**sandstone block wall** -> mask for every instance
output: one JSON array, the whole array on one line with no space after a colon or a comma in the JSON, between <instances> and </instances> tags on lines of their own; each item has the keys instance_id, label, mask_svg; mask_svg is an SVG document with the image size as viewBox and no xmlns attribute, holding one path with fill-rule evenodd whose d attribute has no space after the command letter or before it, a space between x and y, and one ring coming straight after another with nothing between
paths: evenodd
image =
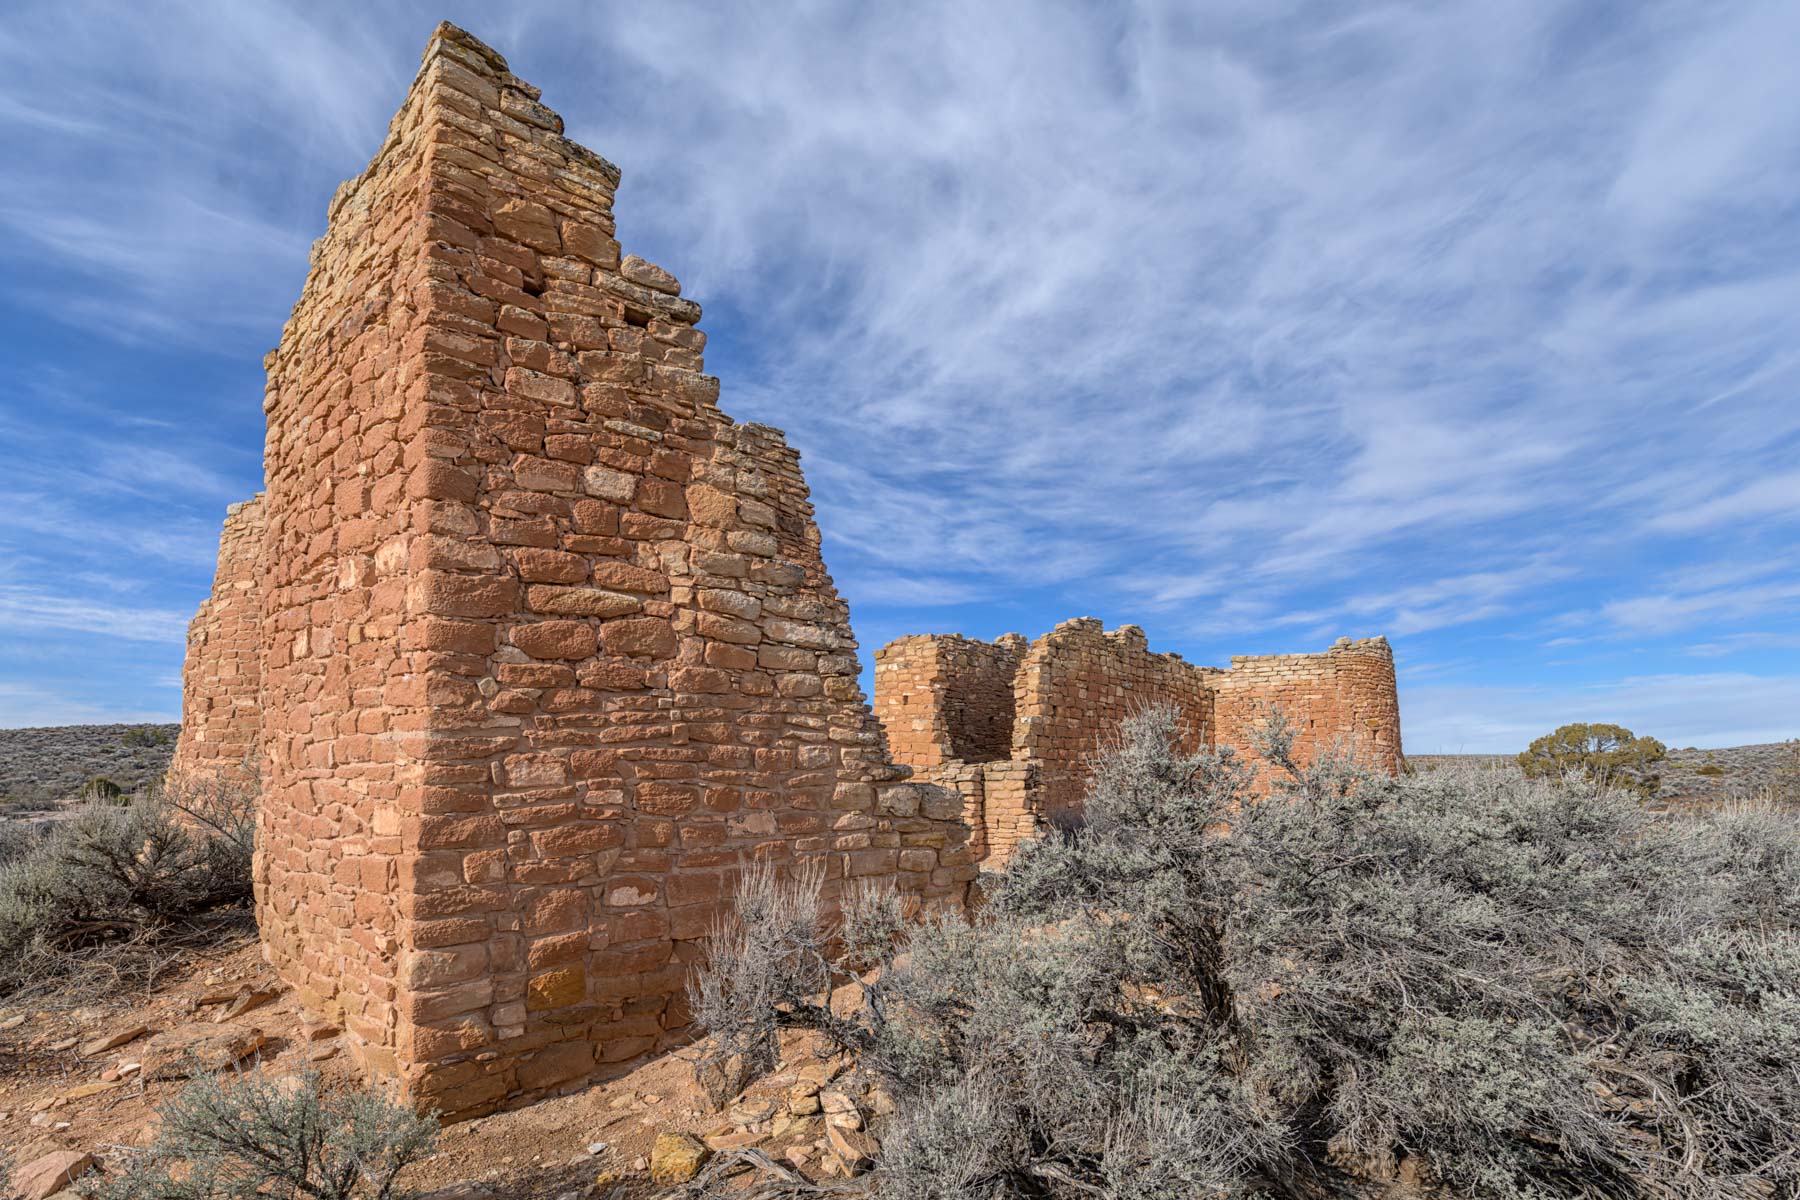
<instances>
[{"instance_id":1,"label":"sandstone block wall","mask_svg":"<svg viewBox=\"0 0 1800 1200\"><path fill-rule=\"evenodd\" d=\"M1023 636L1008 633L992 643L952 635L903 637L876 651L876 711L896 760L918 768L934 767L947 762L983 762L1010 756L1015 712L1014 681L1027 647Z\"/></svg>"},{"instance_id":2,"label":"sandstone block wall","mask_svg":"<svg viewBox=\"0 0 1800 1200\"><path fill-rule=\"evenodd\" d=\"M1155 702L1173 704L1181 717L1189 749L1213 742L1213 694L1210 682L1218 670L1191 666L1176 655L1149 652L1143 629L1129 624L1108 633L1096 618L1079 618L1061 623L1031 645L1015 682L1017 716L1013 733L1013 757L1040 764L1038 809L1052 824L1078 821L1090 765L1098 752L1115 737L1123 720Z\"/></svg>"},{"instance_id":3,"label":"sandstone block wall","mask_svg":"<svg viewBox=\"0 0 1800 1200\"><path fill-rule=\"evenodd\" d=\"M1339 742L1377 770L1398 774L1403 762L1395 669L1391 650L1384 637L1360 640L1342 639L1321 655L1233 656L1231 669L1216 675L1214 742L1246 748L1267 707L1276 704L1297 728L1296 752L1303 763Z\"/></svg>"},{"instance_id":4,"label":"sandstone block wall","mask_svg":"<svg viewBox=\"0 0 1800 1200\"><path fill-rule=\"evenodd\" d=\"M1003 864L1021 842L1045 833L1046 819L1040 804L1040 769L1037 762L1007 759L973 763L948 762L926 776L959 793L963 800L963 820L970 830L969 848L974 859L996 865Z\"/></svg>"},{"instance_id":5,"label":"sandstone block wall","mask_svg":"<svg viewBox=\"0 0 1800 1200\"><path fill-rule=\"evenodd\" d=\"M262 556L266 525L262 494L227 509L213 588L190 624L183 673L183 719L170 770L175 773L210 775L243 782L258 774L261 672Z\"/></svg>"},{"instance_id":6,"label":"sandstone block wall","mask_svg":"<svg viewBox=\"0 0 1800 1200\"><path fill-rule=\"evenodd\" d=\"M718 380L703 374L700 311L667 271L621 252L611 211L619 170L562 136L562 122L492 49L447 24L434 35L411 91L368 171L338 190L302 296L268 362L259 747L267 762L255 873L265 953L311 1009L341 1019L363 1064L452 1116L473 1115L571 1085L681 1036L683 982L742 862L822 860L833 893L855 878L894 879L917 907L959 905L975 872L955 792L905 781L862 694L847 610L826 573L798 456L774 428L735 424L718 409Z\"/></svg>"},{"instance_id":7,"label":"sandstone block wall","mask_svg":"<svg viewBox=\"0 0 1800 1200\"><path fill-rule=\"evenodd\" d=\"M1299 728L1297 751L1303 762L1334 744L1344 744L1378 769L1396 773L1400 766L1399 714L1392 654L1384 639L1342 640L1323 654L1233 658L1230 670L1188 664L1178 655L1151 652L1142 630L1130 624L1108 632L1097 619L1079 618L1061 623L1021 652L1014 634L992 645L954 635L921 635L901 639L877 652L875 709L887 727L894 756L928 778L960 792L976 858L991 866L1001 865L1019 843L1053 825L1078 823L1091 762L1130 715L1154 703L1173 704L1185 729L1187 748L1230 746L1253 758L1252 735L1271 705L1278 705ZM1002 757L986 742L973 754L952 735L957 713L999 711L989 697L1010 670L1011 743Z\"/></svg>"}]
</instances>

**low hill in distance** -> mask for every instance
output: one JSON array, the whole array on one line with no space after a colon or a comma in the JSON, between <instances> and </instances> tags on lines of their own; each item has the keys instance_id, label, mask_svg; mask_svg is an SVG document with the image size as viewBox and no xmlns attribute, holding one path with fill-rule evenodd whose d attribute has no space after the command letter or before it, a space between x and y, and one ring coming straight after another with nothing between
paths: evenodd
<instances>
[{"instance_id":1,"label":"low hill in distance","mask_svg":"<svg viewBox=\"0 0 1800 1200\"><path fill-rule=\"evenodd\" d=\"M112 724L0 730L0 811L23 812L51 809L78 797L92 781L103 778L128 793L166 772L180 727L176 724ZM1660 800L1714 803L1769 794L1800 805L1800 746L1789 742L1708 749L1671 748L1663 770ZM1433 770L1454 764L1514 769L1517 761L1510 755L1478 754L1419 754L1406 757L1413 770Z\"/></svg>"},{"instance_id":2,"label":"low hill in distance","mask_svg":"<svg viewBox=\"0 0 1800 1200\"><path fill-rule=\"evenodd\" d=\"M1711 804L1768 796L1800 806L1800 742L1780 742L1711 749L1671 748L1662 766L1658 801ZM1515 756L1484 754L1448 755L1407 755L1408 766L1415 771L1431 771L1455 764L1517 770Z\"/></svg>"},{"instance_id":3,"label":"low hill in distance","mask_svg":"<svg viewBox=\"0 0 1800 1200\"><path fill-rule=\"evenodd\" d=\"M112 724L0 730L0 812L44 811L81 796L90 783L102 779L128 794L167 771L180 727L176 724Z\"/></svg>"}]
</instances>

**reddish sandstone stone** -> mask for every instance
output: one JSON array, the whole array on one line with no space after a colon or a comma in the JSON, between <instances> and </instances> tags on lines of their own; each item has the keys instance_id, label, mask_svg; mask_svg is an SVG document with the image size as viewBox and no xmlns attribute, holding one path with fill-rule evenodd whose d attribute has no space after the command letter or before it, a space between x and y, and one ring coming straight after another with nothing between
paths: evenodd
<instances>
[{"instance_id":1,"label":"reddish sandstone stone","mask_svg":"<svg viewBox=\"0 0 1800 1200\"><path fill-rule=\"evenodd\" d=\"M723 693L732 689L732 677L726 671L695 667L673 669L670 673L670 686L678 691L693 693Z\"/></svg>"},{"instance_id":2,"label":"reddish sandstone stone","mask_svg":"<svg viewBox=\"0 0 1800 1200\"><path fill-rule=\"evenodd\" d=\"M639 481L636 496L636 503L643 511L659 516L675 519L687 517L687 508L684 490L678 483L658 478L644 478Z\"/></svg>"},{"instance_id":3,"label":"reddish sandstone stone","mask_svg":"<svg viewBox=\"0 0 1800 1200\"><path fill-rule=\"evenodd\" d=\"M511 200L497 206L492 215L494 228L503 235L539 251L554 253L561 249L561 241L553 215L544 205L529 200Z\"/></svg>"},{"instance_id":4,"label":"reddish sandstone stone","mask_svg":"<svg viewBox=\"0 0 1800 1200\"><path fill-rule=\"evenodd\" d=\"M447 463L433 459L421 463L409 477L407 489L409 497L469 502L478 492L478 481L472 474Z\"/></svg>"},{"instance_id":5,"label":"reddish sandstone stone","mask_svg":"<svg viewBox=\"0 0 1800 1200\"><path fill-rule=\"evenodd\" d=\"M533 583L580 583L588 578L588 563L582 555L539 548L520 548L512 551L509 556L522 580Z\"/></svg>"},{"instance_id":6,"label":"reddish sandstone stone","mask_svg":"<svg viewBox=\"0 0 1800 1200\"><path fill-rule=\"evenodd\" d=\"M638 611L643 604L635 597L596 588L533 586L527 590L527 604L534 612L594 617L612 617Z\"/></svg>"},{"instance_id":7,"label":"reddish sandstone stone","mask_svg":"<svg viewBox=\"0 0 1800 1200\"><path fill-rule=\"evenodd\" d=\"M631 618L608 621L602 627L601 638L607 653L630 657L668 658L675 653L676 641L674 633L667 621L655 618Z\"/></svg>"},{"instance_id":8,"label":"reddish sandstone stone","mask_svg":"<svg viewBox=\"0 0 1800 1200\"><path fill-rule=\"evenodd\" d=\"M565 968L533 976L529 981L526 992L526 1006L528 1010L537 1010L559 1008L583 1002L586 995L586 982L584 974L579 968Z\"/></svg>"},{"instance_id":9,"label":"reddish sandstone stone","mask_svg":"<svg viewBox=\"0 0 1800 1200\"><path fill-rule=\"evenodd\" d=\"M617 267L621 261L618 243L592 227L573 223L565 223L563 227L563 243L567 252L600 267Z\"/></svg>"},{"instance_id":10,"label":"reddish sandstone stone","mask_svg":"<svg viewBox=\"0 0 1800 1200\"><path fill-rule=\"evenodd\" d=\"M515 627L511 635L512 643L536 659L584 659L593 655L598 646L598 638L592 626L576 621L541 621Z\"/></svg>"},{"instance_id":11,"label":"reddish sandstone stone","mask_svg":"<svg viewBox=\"0 0 1800 1200\"><path fill-rule=\"evenodd\" d=\"M517 584L507 577L453 574L440 571L422 571L412 587L412 602L417 611L447 616L476 617L493 617L512 612L517 606Z\"/></svg>"},{"instance_id":12,"label":"reddish sandstone stone","mask_svg":"<svg viewBox=\"0 0 1800 1200\"><path fill-rule=\"evenodd\" d=\"M663 593L669 590L668 578L663 574L623 562L610 561L596 562L593 567L593 575L595 582L603 586L620 590L647 593Z\"/></svg>"},{"instance_id":13,"label":"reddish sandstone stone","mask_svg":"<svg viewBox=\"0 0 1800 1200\"><path fill-rule=\"evenodd\" d=\"M611 535L617 532L619 524L619 511L616 505L589 499L585 499L576 502L572 507L572 518L575 528L580 532L588 534Z\"/></svg>"},{"instance_id":14,"label":"reddish sandstone stone","mask_svg":"<svg viewBox=\"0 0 1800 1200\"><path fill-rule=\"evenodd\" d=\"M707 484L698 484L687 488L687 506L696 524L717 529L730 529L736 524L737 504L733 497Z\"/></svg>"}]
</instances>

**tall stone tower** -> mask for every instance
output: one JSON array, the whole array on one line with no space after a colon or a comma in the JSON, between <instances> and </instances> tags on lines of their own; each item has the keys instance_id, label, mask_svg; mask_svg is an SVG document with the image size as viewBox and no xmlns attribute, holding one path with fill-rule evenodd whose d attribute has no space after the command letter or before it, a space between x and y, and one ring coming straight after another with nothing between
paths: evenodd
<instances>
[{"instance_id":1,"label":"tall stone tower","mask_svg":"<svg viewBox=\"0 0 1800 1200\"><path fill-rule=\"evenodd\" d=\"M258 831L257 906L267 955L311 1010L340 1017L369 1069L398 1079L417 1103L468 1116L571 1084L678 1037L683 978L742 861L822 859L833 890L855 877L893 879L922 905L957 905L973 872L954 795L901 780L861 693L848 613L826 573L798 457L774 428L734 424L717 408L718 380L703 374L699 309L666 271L620 252L611 207L619 170L562 136L562 122L490 47L444 24L369 170L337 192L301 298L268 361L258 743L267 782Z\"/></svg>"}]
</instances>

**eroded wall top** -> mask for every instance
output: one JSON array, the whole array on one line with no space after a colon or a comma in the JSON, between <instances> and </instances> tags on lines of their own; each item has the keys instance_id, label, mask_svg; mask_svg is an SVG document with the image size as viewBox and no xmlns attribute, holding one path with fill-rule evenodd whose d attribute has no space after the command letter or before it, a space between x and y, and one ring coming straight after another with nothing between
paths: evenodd
<instances>
[{"instance_id":1,"label":"eroded wall top","mask_svg":"<svg viewBox=\"0 0 1800 1200\"><path fill-rule=\"evenodd\" d=\"M1129 624L1107 632L1097 618L1085 617L1062 622L1031 645L1017 677L1012 755L1041 765L1041 802L1047 819L1056 822L1076 820L1092 763L1099 752L1116 738L1123 720L1153 704L1172 704L1184 728L1188 749L1211 742L1213 725L1211 679L1221 672L1187 663L1179 655L1150 652L1143 629Z\"/></svg>"},{"instance_id":2,"label":"eroded wall top","mask_svg":"<svg viewBox=\"0 0 1800 1200\"><path fill-rule=\"evenodd\" d=\"M179 774L211 775L242 782L260 775L259 751L263 545L266 532L264 497L260 495L229 508L223 527L213 588L190 623L183 669L183 718L170 770Z\"/></svg>"}]
</instances>

